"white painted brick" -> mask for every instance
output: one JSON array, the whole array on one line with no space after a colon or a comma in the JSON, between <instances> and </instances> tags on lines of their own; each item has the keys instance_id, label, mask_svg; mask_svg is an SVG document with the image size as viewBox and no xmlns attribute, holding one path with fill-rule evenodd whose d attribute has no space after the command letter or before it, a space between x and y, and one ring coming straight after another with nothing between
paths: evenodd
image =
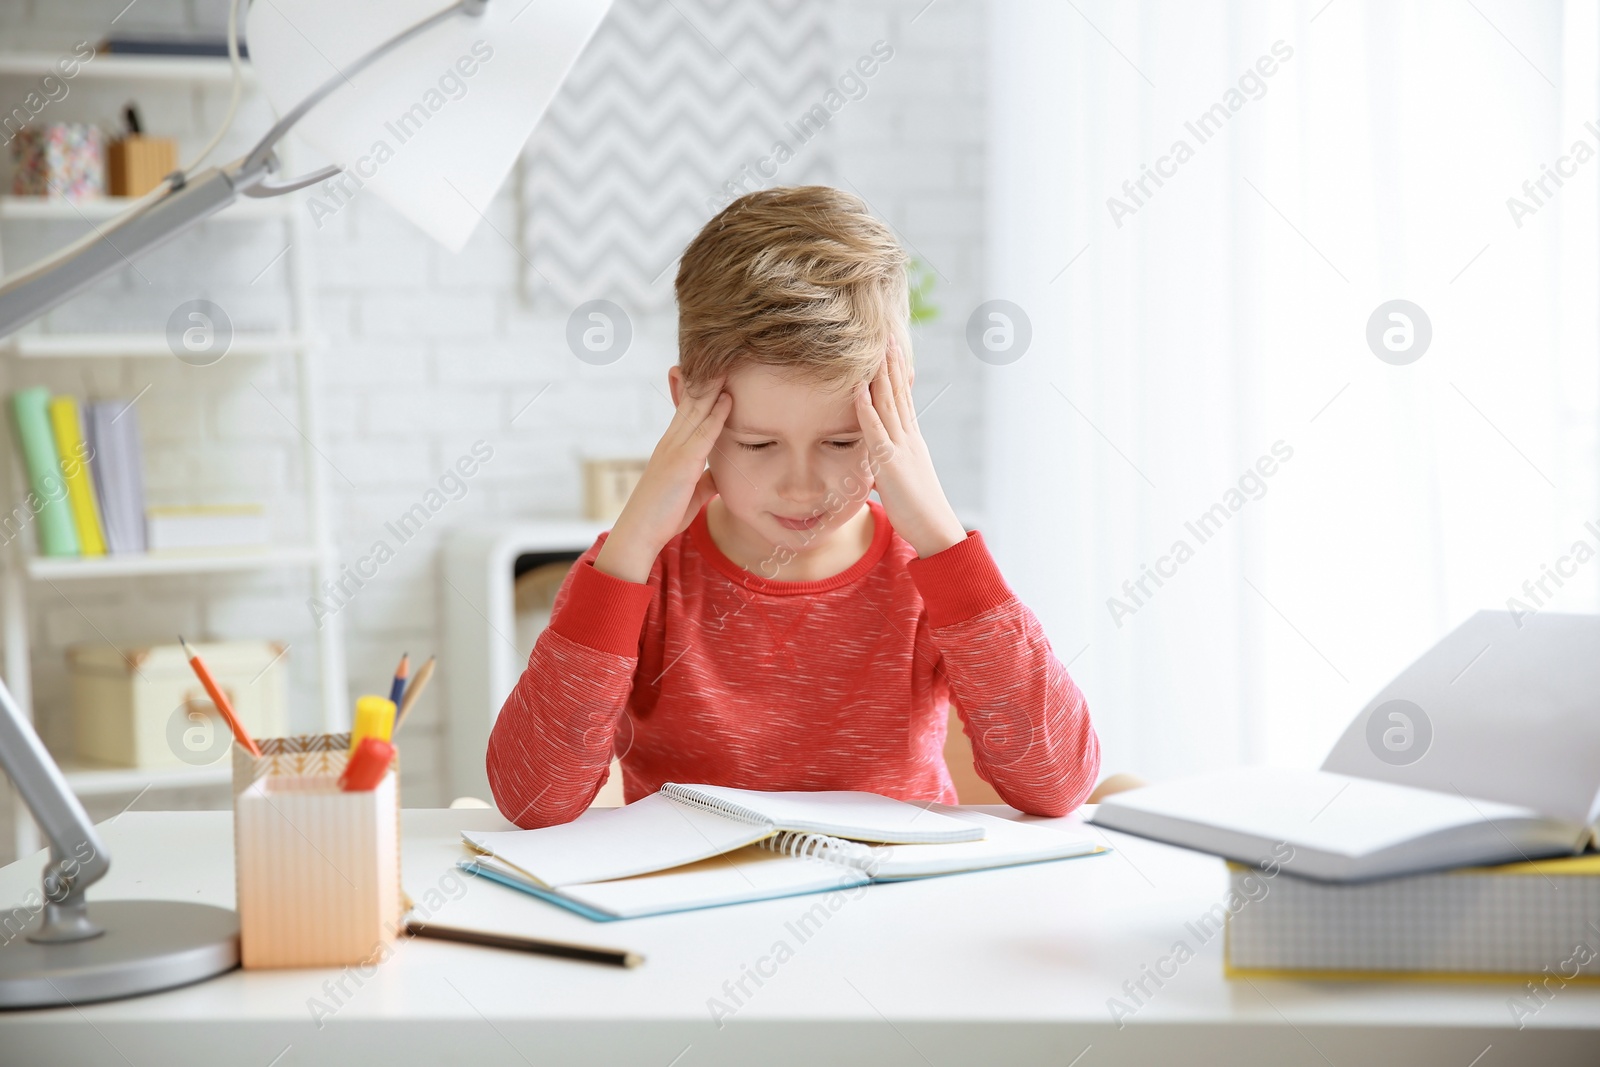
<instances>
[{"instance_id":1,"label":"white painted brick","mask_svg":"<svg viewBox=\"0 0 1600 1067\"><path fill-rule=\"evenodd\" d=\"M446 389L372 389L364 391L364 410L362 425L367 438L403 437L461 426L477 426L490 429L498 425L501 417L501 396L489 389L472 390L453 387Z\"/></svg>"},{"instance_id":2,"label":"white painted brick","mask_svg":"<svg viewBox=\"0 0 1600 1067\"><path fill-rule=\"evenodd\" d=\"M430 359L426 343L399 339L368 341L364 340L333 346L323 353L319 366L320 376L325 386L338 393L346 392L346 387L359 387L363 390L378 385L401 385L416 387L428 380Z\"/></svg>"},{"instance_id":3,"label":"white painted brick","mask_svg":"<svg viewBox=\"0 0 1600 1067\"><path fill-rule=\"evenodd\" d=\"M375 487L417 484L428 479L430 472L429 448L425 442L410 440L354 441L330 441L326 450L332 464L344 476L332 475L328 480L329 492L338 500L352 493L358 495ZM345 479L354 483L354 489Z\"/></svg>"},{"instance_id":4,"label":"white painted brick","mask_svg":"<svg viewBox=\"0 0 1600 1067\"><path fill-rule=\"evenodd\" d=\"M982 220L981 212L969 197L948 194L914 193L905 197L904 224L908 234L918 241L927 236L940 235L951 237L972 237L978 234Z\"/></svg>"},{"instance_id":5,"label":"white painted brick","mask_svg":"<svg viewBox=\"0 0 1600 1067\"><path fill-rule=\"evenodd\" d=\"M441 337L486 336L494 334L498 318L495 297L487 294L447 294L431 293L423 297L382 294L362 297L359 302L358 320L363 337Z\"/></svg>"},{"instance_id":6,"label":"white painted brick","mask_svg":"<svg viewBox=\"0 0 1600 1067\"><path fill-rule=\"evenodd\" d=\"M169 641L168 635L198 632L200 621L199 605L193 602L171 601L150 597L122 603L97 603L86 599L69 583L56 583L58 588L36 598L34 602L44 611L47 640L53 647L62 648L75 644L98 644L133 645Z\"/></svg>"}]
</instances>

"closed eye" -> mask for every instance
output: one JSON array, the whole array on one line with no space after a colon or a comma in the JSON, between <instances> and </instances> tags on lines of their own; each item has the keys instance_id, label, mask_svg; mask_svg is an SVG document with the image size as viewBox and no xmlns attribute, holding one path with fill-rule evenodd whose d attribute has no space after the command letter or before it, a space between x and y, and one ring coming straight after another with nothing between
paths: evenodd
<instances>
[{"instance_id":1,"label":"closed eye","mask_svg":"<svg viewBox=\"0 0 1600 1067\"><path fill-rule=\"evenodd\" d=\"M768 442L754 443L738 442L741 448L751 451L760 451L769 447L774 443L769 441Z\"/></svg>"},{"instance_id":2,"label":"closed eye","mask_svg":"<svg viewBox=\"0 0 1600 1067\"><path fill-rule=\"evenodd\" d=\"M861 442L857 441L838 441L828 441L827 444L839 450L847 450L853 448Z\"/></svg>"}]
</instances>

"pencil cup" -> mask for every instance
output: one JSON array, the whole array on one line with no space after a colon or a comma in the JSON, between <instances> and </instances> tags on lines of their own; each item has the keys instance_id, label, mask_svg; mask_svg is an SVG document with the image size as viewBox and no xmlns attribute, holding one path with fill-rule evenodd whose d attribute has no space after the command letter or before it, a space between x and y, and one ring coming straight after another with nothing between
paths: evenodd
<instances>
[{"instance_id":1,"label":"pencil cup","mask_svg":"<svg viewBox=\"0 0 1600 1067\"><path fill-rule=\"evenodd\" d=\"M337 783L347 763L350 733L259 739L262 757L255 758L237 744L232 751L237 900L241 932L241 959L245 969L358 965L386 952L401 922L403 893L400 882L398 756L374 790L344 792Z\"/></svg>"}]
</instances>

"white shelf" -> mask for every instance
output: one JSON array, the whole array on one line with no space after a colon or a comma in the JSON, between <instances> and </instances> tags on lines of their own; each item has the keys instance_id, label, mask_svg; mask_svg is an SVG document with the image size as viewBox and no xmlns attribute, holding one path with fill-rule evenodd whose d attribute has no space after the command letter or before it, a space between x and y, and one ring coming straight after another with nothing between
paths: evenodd
<instances>
[{"instance_id":1,"label":"white shelf","mask_svg":"<svg viewBox=\"0 0 1600 1067\"><path fill-rule=\"evenodd\" d=\"M111 767L63 762L61 768L72 791L80 797L127 792L137 792L147 787L158 789L225 784L231 781L231 755L225 752L215 763L195 767L149 768Z\"/></svg>"},{"instance_id":2,"label":"white shelf","mask_svg":"<svg viewBox=\"0 0 1600 1067\"><path fill-rule=\"evenodd\" d=\"M131 81L230 83L232 75L230 62L224 57L189 57L110 54L99 51L90 61L77 60L78 68L72 80L83 79ZM22 52L0 53L0 77L32 78L50 74L61 76L56 64L63 59L76 59L69 48L58 52ZM254 72L248 58L241 61L245 83L254 81Z\"/></svg>"},{"instance_id":3,"label":"white shelf","mask_svg":"<svg viewBox=\"0 0 1600 1067\"><path fill-rule=\"evenodd\" d=\"M227 355L241 358L282 356L294 364L297 396L309 545L294 544L189 555L167 554L86 558L29 558L18 542L7 545L0 573L0 617L5 681L29 719L61 710L34 707L29 598L36 582L176 576L213 573L257 573L298 567L313 586L335 577L325 465L322 455L317 350L326 340L315 324L314 278L308 217L289 202L242 199L210 219L230 225L253 217L278 223L288 244L282 267L287 284L285 315L238 325ZM136 324L131 314L105 323L102 330L59 332L28 332L0 338L0 396L33 376L21 359L148 357L174 359L164 327L165 306L147 310L162 317ZM187 83L198 91L227 86L231 68L223 59L102 56L80 66L77 80L93 80L103 87L153 82ZM231 778L230 760L224 758L209 766L142 769L69 762L64 768L69 787L80 796L223 784ZM337 615L322 619L316 633L322 730L332 733L349 727L349 698L343 644L343 621ZM109 198L80 202L0 197L0 246L23 235L11 220L76 221L75 228L88 232L87 221L110 220L127 209L127 200ZM53 70L58 53L0 53L0 91L24 90L20 79L32 81ZM17 481L16 443L0 432L0 453L11 452L14 461L0 463L0 488L16 501L27 493L26 481ZM17 851L25 855L38 847L39 833L24 804L15 804L11 814ZM207 237L224 247L238 231L204 227ZM284 172L297 173L291 149L284 146Z\"/></svg>"},{"instance_id":4,"label":"white shelf","mask_svg":"<svg viewBox=\"0 0 1600 1067\"><path fill-rule=\"evenodd\" d=\"M57 333L16 335L0 343L1 348L20 358L118 358L175 357L164 333ZM298 350L310 345L307 337L291 334L236 334L229 347L227 356L259 356Z\"/></svg>"},{"instance_id":5,"label":"white shelf","mask_svg":"<svg viewBox=\"0 0 1600 1067\"><path fill-rule=\"evenodd\" d=\"M315 565L319 558L317 551L310 547L279 547L214 553L129 555L92 557L33 557L27 560L28 577L40 580L60 580L231 572Z\"/></svg>"},{"instance_id":6,"label":"white shelf","mask_svg":"<svg viewBox=\"0 0 1600 1067\"><path fill-rule=\"evenodd\" d=\"M0 219L21 220L95 222L114 219L135 202L136 198L107 196L75 201L43 196L0 196ZM293 206L285 197L266 199L242 197L232 205L205 220L248 221L263 219L282 220Z\"/></svg>"}]
</instances>

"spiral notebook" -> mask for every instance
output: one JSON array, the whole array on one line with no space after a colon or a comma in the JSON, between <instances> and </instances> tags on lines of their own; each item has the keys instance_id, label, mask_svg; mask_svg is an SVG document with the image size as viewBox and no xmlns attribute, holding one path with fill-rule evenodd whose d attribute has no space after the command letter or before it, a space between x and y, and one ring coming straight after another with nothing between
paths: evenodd
<instances>
[{"instance_id":1,"label":"spiral notebook","mask_svg":"<svg viewBox=\"0 0 1600 1067\"><path fill-rule=\"evenodd\" d=\"M505 858L506 849L459 862L460 869L522 891L598 921L610 921L928 877L1088 855L1106 850L1092 841L1049 828L936 805L927 808L908 806L936 821L938 837L931 843L872 844L804 829L772 829L752 822L744 833L761 832L761 837L682 863L625 876L551 884ZM475 848L475 839L513 836L516 832L462 835ZM563 869L546 856L540 868L547 876ZM602 815L628 811L624 808L594 813L597 823ZM654 801L660 793L628 807ZM588 815L568 825L579 826Z\"/></svg>"},{"instance_id":2,"label":"spiral notebook","mask_svg":"<svg viewBox=\"0 0 1600 1067\"><path fill-rule=\"evenodd\" d=\"M677 867L740 848L785 830L881 844L937 843L974 840L983 837L983 827L928 810L926 806L859 791L782 792L667 783L655 794L619 808L591 809L570 823L531 830L462 833L469 846L521 870L539 884L553 887L617 879Z\"/></svg>"}]
</instances>

